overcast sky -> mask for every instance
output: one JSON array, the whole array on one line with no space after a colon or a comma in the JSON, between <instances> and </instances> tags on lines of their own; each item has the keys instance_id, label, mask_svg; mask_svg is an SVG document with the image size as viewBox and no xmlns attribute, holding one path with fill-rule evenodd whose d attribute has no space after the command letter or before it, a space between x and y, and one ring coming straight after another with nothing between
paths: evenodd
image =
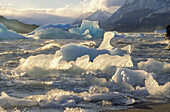
<instances>
[{"instance_id":1,"label":"overcast sky","mask_svg":"<svg viewBox=\"0 0 170 112\"><path fill-rule=\"evenodd\" d=\"M8 15L12 14L21 15L26 15L32 13L44 13L57 15L62 16L75 17L83 13L91 11L94 11L98 9L107 11L112 13L118 9L124 2L126 0L0 0L0 14L3 15Z\"/></svg>"}]
</instances>

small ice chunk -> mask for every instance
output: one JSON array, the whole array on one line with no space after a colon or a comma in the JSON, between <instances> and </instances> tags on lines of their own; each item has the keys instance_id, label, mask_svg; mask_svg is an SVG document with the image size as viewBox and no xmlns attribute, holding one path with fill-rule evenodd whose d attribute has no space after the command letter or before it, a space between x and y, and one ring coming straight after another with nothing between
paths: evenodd
<instances>
[{"instance_id":1,"label":"small ice chunk","mask_svg":"<svg viewBox=\"0 0 170 112\"><path fill-rule=\"evenodd\" d=\"M36 106L39 104L37 102L30 100L21 99L13 97L8 96L5 92L2 92L0 98L0 107L7 108L19 107L28 106Z\"/></svg>"},{"instance_id":2,"label":"small ice chunk","mask_svg":"<svg viewBox=\"0 0 170 112\"><path fill-rule=\"evenodd\" d=\"M75 100L68 100L64 105L64 107L76 107L77 106Z\"/></svg>"},{"instance_id":3,"label":"small ice chunk","mask_svg":"<svg viewBox=\"0 0 170 112\"><path fill-rule=\"evenodd\" d=\"M109 93L109 89L106 87L102 87L97 85L93 85L95 86L91 86L89 89L89 93L91 94L98 93Z\"/></svg>"},{"instance_id":4,"label":"small ice chunk","mask_svg":"<svg viewBox=\"0 0 170 112\"><path fill-rule=\"evenodd\" d=\"M152 73L148 73L142 70L132 70L125 68L118 68L116 72L113 76L112 79L117 83L126 83L130 84L134 87L138 85L144 85L144 81L147 76L151 75L155 77L156 77L156 74Z\"/></svg>"},{"instance_id":5,"label":"small ice chunk","mask_svg":"<svg viewBox=\"0 0 170 112\"><path fill-rule=\"evenodd\" d=\"M153 72L158 74L165 73L170 73L170 63L162 62L154 60L151 60L151 59L147 61L146 62L142 61L138 63L138 68L142 70L144 70L148 72Z\"/></svg>"},{"instance_id":6,"label":"small ice chunk","mask_svg":"<svg viewBox=\"0 0 170 112\"><path fill-rule=\"evenodd\" d=\"M35 75L35 73L40 74L44 74L47 72L45 71L51 68L50 64L52 63L54 55L48 55L40 54L42 55L32 56L31 56L26 59L21 59L20 64L20 65L11 72L19 74L21 73L25 73L25 72L30 75Z\"/></svg>"},{"instance_id":7,"label":"small ice chunk","mask_svg":"<svg viewBox=\"0 0 170 112\"><path fill-rule=\"evenodd\" d=\"M85 82L89 85L97 85L104 86L110 84L105 78L99 78L91 76L86 76L85 78Z\"/></svg>"},{"instance_id":8,"label":"small ice chunk","mask_svg":"<svg viewBox=\"0 0 170 112\"><path fill-rule=\"evenodd\" d=\"M113 93L106 94L104 93L97 93L95 94L89 95L84 97L84 100L87 101L91 102L104 101L102 100L108 101L114 98L119 97L119 94Z\"/></svg>"},{"instance_id":9,"label":"small ice chunk","mask_svg":"<svg viewBox=\"0 0 170 112\"><path fill-rule=\"evenodd\" d=\"M106 32L104 35L104 36L103 40L101 44L98 48L99 49L103 49L112 50L113 48L110 44L111 39L116 35L112 32Z\"/></svg>"},{"instance_id":10,"label":"small ice chunk","mask_svg":"<svg viewBox=\"0 0 170 112\"><path fill-rule=\"evenodd\" d=\"M59 95L55 97L55 101L62 103L66 102L66 101L74 99L73 98L73 96L69 95Z\"/></svg>"},{"instance_id":11,"label":"small ice chunk","mask_svg":"<svg viewBox=\"0 0 170 112\"><path fill-rule=\"evenodd\" d=\"M48 99L46 95L30 95L32 96L28 96L23 99L25 99L39 102L42 100L47 101Z\"/></svg>"},{"instance_id":12,"label":"small ice chunk","mask_svg":"<svg viewBox=\"0 0 170 112\"><path fill-rule=\"evenodd\" d=\"M145 82L145 86L148 91L150 95L162 97L165 97L170 98L170 82L167 82L165 85L161 86L160 86L156 80L150 75L146 78Z\"/></svg>"},{"instance_id":13,"label":"small ice chunk","mask_svg":"<svg viewBox=\"0 0 170 112\"><path fill-rule=\"evenodd\" d=\"M103 71L106 71L110 69L111 68L116 66L117 67L133 67L133 63L131 59L131 56L129 55L122 56L114 55L116 56L111 56L107 54L102 54L104 55L100 55L94 59L93 64L93 68L95 69L99 69Z\"/></svg>"},{"instance_id":14,"label":"small ice chunk","mask_svg":"<svg viewBox=\"0 0 170 112\"><path fill-rule=\"evenodd\" d=\"M90 35L94 38L103 38L104 32L104 31L102 28L101 30L98 24L98 21L95 21L83 20L80 28L75 28L69 29L69 32L82 35L83 33L84 35L84 32L88 30Z\"/></svg>"}]
</instances>

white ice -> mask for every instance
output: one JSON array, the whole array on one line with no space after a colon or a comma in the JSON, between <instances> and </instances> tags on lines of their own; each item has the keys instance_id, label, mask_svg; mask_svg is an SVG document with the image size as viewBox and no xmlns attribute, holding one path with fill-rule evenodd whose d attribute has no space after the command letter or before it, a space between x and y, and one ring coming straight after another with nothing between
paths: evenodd
<instances>
[{"instance_id":1,"label":"white ice","mask_svg":"<svg viewBox=\"0 0 170 112\"><path fill-rule=\"evenodd\" d=\"M153 72L157 74L170 73L170 63L163 62L154 60L149 59L151 60L145 61L147 62L143 61L139 62L138 64L138 68L142 70L144 70L148 72Z\"/></svg>"},{"instance_id":2,"label":"white ice","mask_svg":"<svg viewBox=\"0 0 170 112\"><path fill-rule=\"evenodd\" d=\"M69 32L82 35L83 34L87 34L87 29L89 33L93 38L103 38L104 32L104 31L102 28L101 30L98 24L98 21L93 21L83 20L80 28L75 28L69 29Z\"/></svg>"},{"instance_id":3,"label":"white ice","mask_svg":"<svg viewBox=\"0 0 170 112\"><path fill-rule=\"evenodd\" d=\"M25 39L27 38L13 31L9 31L7 27L0 23L0 40L3 39L1 40L6 39Z\"/></svg>"},{"instance_id":4,"label":"white ice","mask_svg":"<svg viewBox=\"0 0 170 112\"><path fill-rule=\"evenodd\" d=\"M159 85L157 81L150 75L146 78L145 82L145 86L148 91L150 95L161 97L165 97L170 98L170 82L168 82L164 85L160 86L162 85Z\"/></svg>"},{"instance_id":5,"label":"white ice","mask_svg":"<svg viewBox=\"0 0 170 112\"><path fill-rule=\"evenodd\" d=\"M148 73L142 70L132 70L125 68L118 68L116 72L113 76L112 78L116 83L129 84L133 86L134 87L140 85L144 85L145 78L150 75L156 77L156 74L152 73Z\"/></svg>"},{"instance_id":6,"label":"white ice","mask_svg":"<svg viewBox=\"0 0 170 112\"><path fill-rule=\"evenodd\" d=\"M36 32L33 37L35 39L66 39L81 38L85 38L83 36L71 33L67 32L69 31L64 31L60 29L54 28L48 28L46 29L42 29Z\"/></svg>"}]
</instances>

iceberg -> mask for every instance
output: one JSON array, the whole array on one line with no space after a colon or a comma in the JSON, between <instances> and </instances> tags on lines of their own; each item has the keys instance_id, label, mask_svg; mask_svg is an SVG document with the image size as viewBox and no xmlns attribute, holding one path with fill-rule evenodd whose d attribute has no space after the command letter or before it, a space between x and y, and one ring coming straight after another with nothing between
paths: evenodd
<instances>
[{"instance_id":1,"label":"iceberg","mask_svg":"<svg viewBox=\"0 0 170 112\"><path fill-rule=\"evenodd\" d=\"M69 29L69 32L81 35L86 34L87 34L88 31L88 35L89 34L94 38L103 38L104 34L105 31L102 29L101 30L98 24L98 21L95 21L83 20L80 28L75 28Z\"/></svg>"},{"instance_id":2,"label":"iceberg","mask_svg":"<svg viewBox=\"0 0 170 112\"><path fill-rule=\"evenodd\" d=\"M156 77L156 74L152 73L148 73L142 70L132 70L125 68L118 68L116 72L113 76L112 78L116 83L120 83L128 85L127 84L133 85L131 86L135 87L139 85L144 85L145 78L150 75Z\"/></svg>"},{"instance_id":3,"label":"iceberg","mask_svg":"<svg viewBox=\"0 0 170 112\"><path fill-rule=\"evenodd\" d=\"M1 40L8 39L25 39L27 38L13 31L9 31L7 27L0 23L0 40L3 39Z\"/></svg>"},{"instance_id":4,"label":"iceberg","mask_svg":"<svg viewBox=\"0 0 170 112\"><path fill-rule=\"evenodd\" d=\"M77 26L76 25L66 24L45 24L47 25L43 25L31 32L32 33L26 34L29 35L33 35L38 31L42 30L43 29L56 28L66 31L67 31L71 28L76 28Z\"/></svg>"},{"instance_id":5,"label":"iceberg","mask_svg":"<svg viewBox=\"0 0 170 112\"><path fill-rule=\"evenodd\" d=\"M111 39L114 37L114 33L110 32L106 32L104 36L104 38L101 45L97 49L93 48L89 48L85 46L81 46L76 44L69 44L62 46L60 50L56 52L56 56L60 55L62 56L62 60L67 61L74 61L79 57L86 55L89 55L90 57L90 61L92 61L98 56L104 54L112 55L112 56L116 55L120 55L123 56L125 54L130 54L132 49L131 46L127 46L123 48L113 48L110 44Z\"/></svg>"},{"instance_id":6,"label":"iceberg","mask_svg":"<svg viewBox=\"0 0 170 112\"><path fill-rule=\"evenodd\" d=\"M170 63L162 62L150 59L151 60L145 61L147 62L142 61L138 63L138 68L142 70L144 70L148 72L153 72L157 74L170 73Z\"/></svg>"},{"instance_id":7,"label":"iceberg","mask_svg":"<svg viewBox=\"0 0 170 112\"><path fill-rule=\"evenodd\" d=\"M60 29L56 28L49 28L45 29L42 29L36 32L33 37L35 39L68 39L79 38L83 38L83 36L67 32L68 31L64 31Z\"/></svg>"},{"instance_id":8,"label":"iceberg","mask_svg":"<svg viewBox=\"0 0 170 112\"><path fill-rule=\"evenodd\" d=\"M62 46L60 50L56 52L56 54L54 55L58 56L59 54L62 55L62 60L70 62L68 61L76 61L77 58L85 55L89 55L90 56L90 60L93 61L98 55L105 54L110 54L110 53L109 51L104 49L105 50L98 50L94 48L89 48L85 46L82 46L74 44L70 44Z\"/></svg>"},{"instance_id":9,"label":"iceberg","mask_svg":"<svg viewBox=\"0 0 170 112\"><path fill-rule=\"evenodd\" d=\"M145 86L148 91L150 95L154 96L165 97L170 98L170 82L168 82L164 85L160 86L162 85L159 85L157 81L150 75L149 77L148 75L145 81Z\"/></svg>"}]
</instances>

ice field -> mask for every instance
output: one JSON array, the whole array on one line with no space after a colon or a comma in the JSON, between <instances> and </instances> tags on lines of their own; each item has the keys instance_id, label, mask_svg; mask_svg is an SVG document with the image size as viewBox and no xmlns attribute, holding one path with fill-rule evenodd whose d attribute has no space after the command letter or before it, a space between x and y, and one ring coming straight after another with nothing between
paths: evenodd
<instances>
[{"instance_id":1,"label":"ice field","mask_svg":"<svg viewBox=\"0 0 170 112\"><path fill-rule=\"evenodd\" d=\"M158 33L152 34L141 34L137 33L129 34L127 33L121 34L117 32L105 32L103 38L95 37L95 33L89 33L96 31L103 31L97 27L97 29L86 29L83 25L79 28L72 28L72 33L53 28L44 29L40 30L33 35L33 37L37 34L41 34L39 39L30 38L26 39L13 39L9 38L4 40L4 36L0 43L0 85L1 83L0 92L1 93L0 100L0 111L45 111L52 112L56 111L67 112L74 111L90 112L110 110L120 110L134 107L135 105L140 103L144 104L161 103L169 103L170 95L170 51L165 49L168 43L168 42L164 40L163 35ZM54 38L45 38L43 31L47 32L52 29L52 34ZM82 33L88 30L89 35L91 35L91 39L83 38ZM58 31L63 32L60 38L57 38L58 33L54 36L53 34ZM83 31L78 34L73 33L83 29ZM74 38L76 34L81 38ZM6 38L11 36L5 35Z\"/></svg>"}]
</instances>

